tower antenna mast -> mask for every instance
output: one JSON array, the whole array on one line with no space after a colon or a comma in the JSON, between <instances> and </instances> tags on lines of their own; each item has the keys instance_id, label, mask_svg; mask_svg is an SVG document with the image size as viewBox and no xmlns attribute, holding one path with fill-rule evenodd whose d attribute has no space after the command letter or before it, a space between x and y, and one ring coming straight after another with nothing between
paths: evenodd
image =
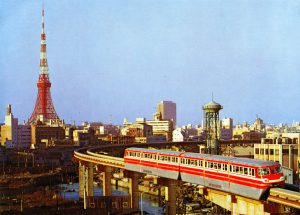
<instances>
[{"instance_id":1,"label":"tower antenna mast","mask_svg":"<svg viewBox=\"0 0 300 215\"><path fill-rule=\"evenodd\" d=\"M40 61L40 66L39 64L40 69L38 83L37 81L38 93L37 98L34 110L30 118L29 117L29 122L30 124L39 120L42 121L54 120L59 120L59 118L56 112L52 101L50 89L51 87L51 83L49 78L47 58L46 51L46 38L44 20L44 3L43 1L42 10L42 27L41 38Z\"/></svg>"}]
</instances>

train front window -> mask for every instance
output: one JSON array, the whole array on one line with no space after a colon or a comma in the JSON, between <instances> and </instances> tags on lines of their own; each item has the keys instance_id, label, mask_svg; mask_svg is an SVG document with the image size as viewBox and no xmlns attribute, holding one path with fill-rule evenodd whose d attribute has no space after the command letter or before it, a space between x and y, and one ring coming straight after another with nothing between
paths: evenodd
<instances>
[{"instance_id":1,"label":"train front window","mask_svg":"<svg viewBox=\"0 0 300 215\"><path fill-rule=\"evenodd\" d=\"M276 169L276 173L282 173L282 171L281 166L276 166L275 169Z\"/></svg>"},{"instance_id":2,"label":"train front window","mask_svg":"<svg viewBox=\"0 0 300 215\"><path fill-rule=\"evenodd\" d=\"M259 168L258 171L258 175L262 176L265 175L269 175L270 173L269 169L267 168Z\"/></svg>"}]
</instances>

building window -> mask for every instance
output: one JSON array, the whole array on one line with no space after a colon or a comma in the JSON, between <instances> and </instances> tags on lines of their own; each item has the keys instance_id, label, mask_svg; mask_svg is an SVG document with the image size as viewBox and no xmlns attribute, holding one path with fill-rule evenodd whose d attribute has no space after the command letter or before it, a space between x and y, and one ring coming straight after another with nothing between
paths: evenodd
<instances>
[{"instance_id":1,"label":"building window","mask_svg":"<svg viewBox=\"0 0 300 215\"><path fill-rule=\"evenodd\" d=\"M255 154L259 154L259 148L256 148L255 150Z\"/></svg>"},{"instance_id":2,"label":"building window","mask_svg":"<svg viewBox=\"0 0 300 215\"><path fill-rule=\"evenodd\" d=\"M289 150L287 149L283 149L282 152L284 154L288 154L289 152Z\"/></svg>"},{"instance_id":3,"label":"building window","mask_svg":"<svg viewBox=\"0 0 300 215\"><path fill-rule=\"evenodd\" d=\"M264 149L260 149L260 154L264 154Z\"/></svg>"}]
</instances>

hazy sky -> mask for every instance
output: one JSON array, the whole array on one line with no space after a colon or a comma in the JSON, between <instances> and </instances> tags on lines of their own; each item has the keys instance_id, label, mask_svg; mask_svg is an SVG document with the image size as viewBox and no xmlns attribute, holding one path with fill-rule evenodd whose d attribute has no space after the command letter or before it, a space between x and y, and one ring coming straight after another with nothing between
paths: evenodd
<instances>
[{"instance_id":1,"label":"hazy sky","mask_svg":"<svg viewBox=\"0 0 300 215\"><path fill-rule=\"evenodd\" d=\"M203 119L202 105L210 101L213 92L215 100L224 106L220 117L233 117L236 124L245 121L252 123L257 115L268 123L290 123L300 120L300 1L252 0L247 1L215 0L113 0L91 1L83 0L45 0L45 30L47 37L47 53L50 76L52 98L58 115L67 122L98 121L109 122L111 116L113 124L122 124L124 116L131 122L137 117L152 118L157 103L161 100L171 100L177 104L177 120L179 125L190 123L197 124ZM41 15L42 2L35 0L0 0L0 121L4 122L5 108L8 103L12 104L13 113L20 121L27 120L33 111L37 95L36 83L38 79L40 49Z\"/></svg>"}]
</instances>

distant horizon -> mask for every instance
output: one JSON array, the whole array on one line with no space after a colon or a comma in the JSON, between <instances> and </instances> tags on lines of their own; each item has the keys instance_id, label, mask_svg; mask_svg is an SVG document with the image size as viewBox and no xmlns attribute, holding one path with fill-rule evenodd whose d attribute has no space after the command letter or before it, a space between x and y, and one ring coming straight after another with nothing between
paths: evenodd
<instances>
[{"instance_id":1,"label":"distant horizon","mask_svg":"<svg viewBox=\"0 0 300 215\"><path fill-rule=\"evenodd\" d=\"M210 101L213 92L215 101L221 104L220 119L227 117L234 118L234 125L246 122L252 124L257 116L269 125L291 124L300 120L300 40L300 12L300 2L274 1L264 1L256 0L243 2L235 0L198 1L194 0L139 1L135 0L121 1L91 1L77 2L71 1L45 0L45 28L52 99L58 116L70 124L74 122L97 121L122 125L124 117L132 122L139 117L151 119L156 110L156 106L159 101L166 100L175 102L177 106L177 122L179 126L190 124L201 124L203 117L202 106ZM39 64L42 2L33 0L0 1L0 40L2 44L0 52L0 120L4 122L6 105L11 103L13 115L21 122L27 121L32 113L37 95L36 83L39 75Z\"/></svg>"},{"instance_id":2,"label":"distant horizon","mask_svg":"<svg viewBox=\"0 0 300 215\"><path fill-rule=\"evenodd\" d=\"M125 119L130 123L135 123L137 118L144 118L147 120L154 120L152 116L152 118L147 118L142 116L138 116L133 119L132 120L125 117L124 117L122 122L120 123L107 122L91 120L92 121L82 121L78 123L79 122L74 121L70 122L66 122L64 119L60 118L62 120L64 120L65 124L74 124L74 122L76 126L80 126L84 123L103 123L103 125L107 125L122 126ZM220 121L223 119L228 118L232 118L233 120L233 126L242 125L245 123L246 123L250 126L251 125L255 122L256 118L252 121L249 121L235 122L234 118L230 117L220 117ZM265 122L264 119L263 119L258 116L257 117L261 119L262 119L264 124L267 125L273 126L288 125L292 125L295 123L300 122L300 121L297 121L293 120L293 122L289 123L279 123L277 124ZM202 124L204 119L202 119L199 123L195 124L189 123L181 125L178 125L177 123L177 128L183 127L184 126L191 125L194 127L203 125ZM18 123L21 124L27 123L27 120L19 120L18 115L17 117L13 111L13 106L12 108L12 113L14 117L18 119ZM0 124L2 124L4 123L4 119L2 123L1 121Z\"/></svg>"}]
</instances>

